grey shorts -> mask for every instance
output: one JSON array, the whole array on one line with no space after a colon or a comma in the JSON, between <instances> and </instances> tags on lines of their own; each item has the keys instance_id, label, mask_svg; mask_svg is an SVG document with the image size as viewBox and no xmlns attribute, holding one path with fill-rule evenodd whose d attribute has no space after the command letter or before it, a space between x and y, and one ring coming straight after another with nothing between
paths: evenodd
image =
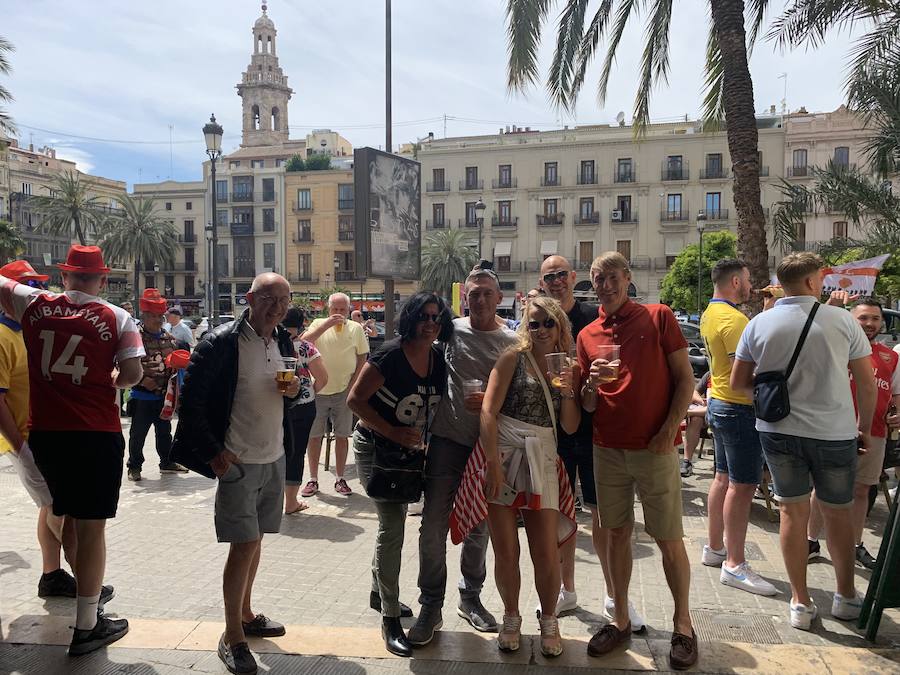
<instances>
[{"instance_id":1,"label":"grey shorts","mask_svg":"<svg viewBox=\"0 0 900 675\"><path fill-rule=\"evenodd\" d=\"M283 506L283 492L285 480L285 456L273 462L265 464L233 464L218 481L215 502L215 525L218 542L245 543L257 540L265 533L277 533L280 528Z\"/></svg>"},{"instance_id":2,"label":"grey shorts","mask_svg":"<svg viewBox=\"0 0 900 675\"><path fill-rule=\"evenodd\" d=\"M23 455L11 452L6 453L18 475L22 484L35 504L39 508L52 505L52 499L49 489L43 476L37 466L29 448Z\"/></svg>"},{"instance_id":3,"label":"grey shorts","mask_svg":"<svg viewBox=\"0 0 900 675\"><path fill-rule=\"evenodd\" d=\"M329 395L317 394L315 399L316 411L316 417L310 433L310 438L320 438L326 435L327 421L330 417L335 437L348 438L353 435L353 424L352 413L347 404L348 389L341 392Z\"/></svg>"}]
</instances>

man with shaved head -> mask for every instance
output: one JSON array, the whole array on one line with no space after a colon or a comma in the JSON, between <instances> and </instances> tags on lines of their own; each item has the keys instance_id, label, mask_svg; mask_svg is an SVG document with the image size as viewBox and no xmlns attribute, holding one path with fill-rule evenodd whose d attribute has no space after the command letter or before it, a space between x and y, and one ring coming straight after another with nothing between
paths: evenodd
<instances>
[{"instance_id":1,"label":"man with shaved head","mask_svg":"<svg viewBox=\"0 0 900 675\"><path fill-rule=\"evenodd\" d=\"M275 372L282 368L282 358L295 356L290 334L279 325L290 305L290 286L283 276L267 272L256 277L247 296L249 307L238 319L211 330L193 352L181 392L179 420L173 452L183 464L218 481L215 505L215 525L218 541L230 543L223 581L226 628L218 647L218 655L232 673L256 673L256 662L246 642L246 636L272 637L285 634L284 626L251 609L251 592L259 562L263 533L277 533L281 522L286 453L291 446L289 425L284 425L289 403L300 394L300 379L295 375L285 391L279 390Z\"/></svg>"}]
</instances>

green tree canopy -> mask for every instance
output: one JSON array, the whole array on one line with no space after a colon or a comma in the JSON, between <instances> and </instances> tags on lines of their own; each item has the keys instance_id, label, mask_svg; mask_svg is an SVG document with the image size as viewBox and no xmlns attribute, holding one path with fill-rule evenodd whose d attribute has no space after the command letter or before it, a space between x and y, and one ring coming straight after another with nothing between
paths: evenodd
<instances>
[{"instance_id":1,"label":"green tree canopy","mask_svg":"<svg viewBox=\"0 0 900 675\"><path fill-rule=\"evenodd\" d=\"M318 154L305 158L298 154L291 157L285 165L285 170L288 172L328 170L332 169L331 161L331 157L327 155Z\"/></svg>"},{"instance_id":2,"label":"green tree canopy","mask_svg":"<svg viewBox=\"0 0 900 675\"><path fill-rule=\"evenodd\" d=\"M8 56L15 49L12 43L0 36L0 75L9 75L11 72L11 65ZM15 123L4 107L0 105L0 132L4 132L10 135L14 135L17 130ZM11 103L14 99L11 92L2 85L0 85L0 103Z\"/></svg>"},{"instance_id":3,"label":"green tree canopy","mask_svg":"<svg viewBox=\"0 0 900 675\"><path fill-rule=\"evenodd\" d=\"M469 272L478 261L477 251L471 246L471 233L460 229L435 230L426 237L422 253L422 279L420 285L420 289L434 291L449 301L452 296L452 283L464 281Z\"/></svg>"},{"instance_id":4,"label":"green tree canopy","mask_svg":"<svg viewBox=\"0 0 900 675\"><path fill-rule=\"evenodd\" d=\"M26 245L19 230L10 222L0 219L0 255L4 263L14 260L26 250Z\"/></svg>"},{"instance_id":5,"label":"green tree canopy","mask_svg":"<svg viewBox=\"0 0 900 675\"><path fill-rule=\"evenodd\" d=\"M697 308L697 291L699 244L690 244L677 256L671 268L663 279L660 294L661 301L670 305L673 309L693 313L700 311L706 306L713 293L713 286L710 275L712 268L719 260L736 257L736 236L727 230L705 234L703 238L703 252L701 268L701 308Z\"/></svg>"},{"instance_id":6,"label":"green tree canopy","mask_svg":"<svg viewBox=\"0 0 900 675\"><path fill-rule=\"evenodd\" d=\"M56 235L75 236L81 245L86 245L86 233L93 227L99 229L107 215L102 209L101 197L90 195L92 184L82 179L77 172L67 171L55 177L50 196L39 195L28 198L42 219L41 226L44 231Z\"/></svg>"}]
</instances>

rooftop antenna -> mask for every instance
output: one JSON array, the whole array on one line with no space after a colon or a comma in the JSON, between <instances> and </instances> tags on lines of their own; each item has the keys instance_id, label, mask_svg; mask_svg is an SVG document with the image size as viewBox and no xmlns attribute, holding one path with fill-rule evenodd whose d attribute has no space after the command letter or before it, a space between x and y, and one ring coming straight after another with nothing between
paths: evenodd
<instances>
[{"instance_id":1,"label":"rooftop antenna","mask_svg":"<svg viewBox=\"0 0 900 675\"><path fill-rule=\"evenodd\" d=\"M170 168L169 179L173 179L173 130L174 128L172 124L168 125L169 129L170 141Z\"/></svg>"},{"instance_id":2,"label":"rooftop antenna","mask_svg":"<svg viewBox=\"0 0 900 675\"><path fill-rule=\"evenodd\" d=\"M787 89L787 85L788 73L784 72L778 75L778 79L783 79L784 81L783 97L781 101L781 112L782 116L787 115L787 105L786 101Z\"/></svg>"}]
</instances>

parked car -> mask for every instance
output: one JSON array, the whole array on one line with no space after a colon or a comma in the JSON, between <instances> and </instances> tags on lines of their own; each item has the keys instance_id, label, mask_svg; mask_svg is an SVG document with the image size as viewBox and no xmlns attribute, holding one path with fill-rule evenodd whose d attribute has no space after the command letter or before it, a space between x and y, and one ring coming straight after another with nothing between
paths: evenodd
<instances>
[{"instance_id":1,"label":"parked car","mask_svg":"<svg viewBox=\"0 0 900 675\"><path fill-rule=\"evenodd\" d=\"M235 320L235 316L228 314L220 314L218 321L214 322L212 326L210 326L210 318L206 316L202 317L200 322L194 330L195 332L195 338L200 339L211 329L228 322Z\"/></svg>"},{"instance_id":2,"label":"parked car","mask_svg":"<svg viewBox=\"0 0 900 675\"><path fill-rule=\"evenodd\" d=\"M900 343L900 311L887 309L883 309L884 320L884 324L880 333L877 338L877 341L886 345L891 348Z\"/></svg>"},{"instance_id":3,"label":"parked car","mask_svg":"<svg viewBox=\"0 0 900 675\"><path fill-rule=\"evenodd\" d=\"M708 361L705 347L700 333L700 329L698 325L687 321L679 321L679 325L686 340L689 346L689 358L694 375L698 378L703 376L709 369Z\"/></svg>"}]
</instances>

